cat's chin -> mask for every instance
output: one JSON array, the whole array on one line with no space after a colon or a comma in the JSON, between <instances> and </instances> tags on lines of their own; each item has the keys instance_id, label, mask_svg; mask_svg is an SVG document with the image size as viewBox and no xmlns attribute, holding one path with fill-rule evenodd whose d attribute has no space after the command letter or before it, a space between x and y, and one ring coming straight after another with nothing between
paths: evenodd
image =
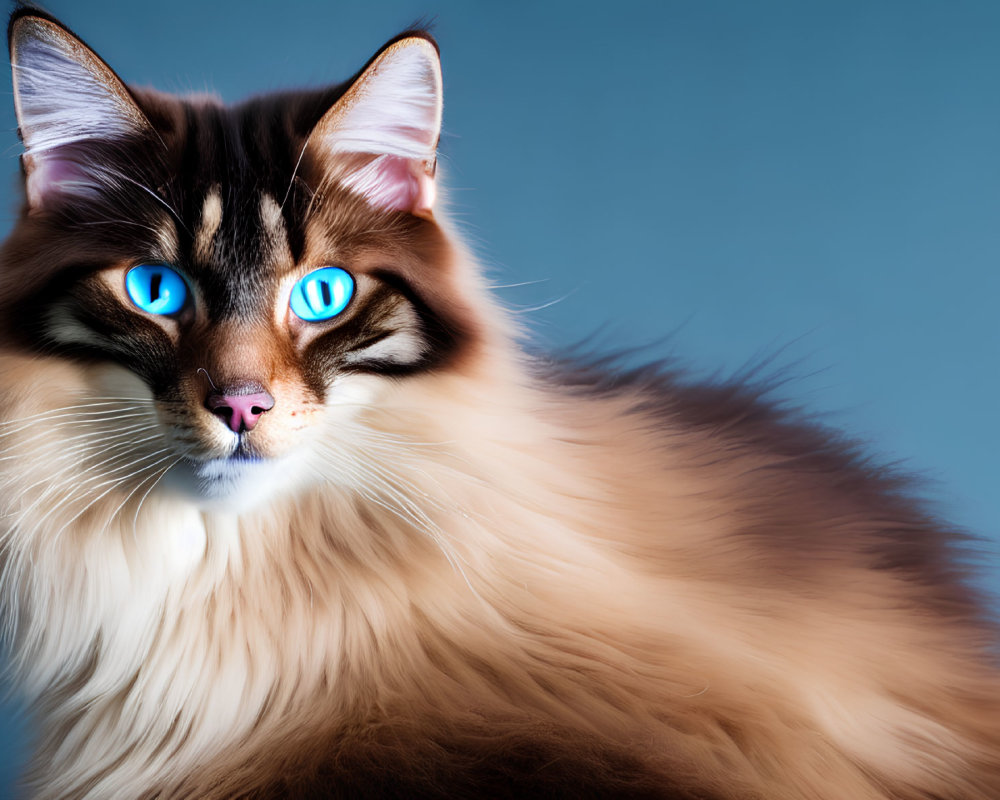
<instances>
[{"instance_id":1,"label":"cat's chin","mask_svg":"<svg viewBox=\"0 0 1000 800\"><path fill-rule=\"evenodd\" d=\"M163 480L163 489L182 496L203 510L237 512L250 511L294 488L296 471L285 458L275 459L229 457L201 461L181 460L168 471Z\"/></svg>"}]
</instances>

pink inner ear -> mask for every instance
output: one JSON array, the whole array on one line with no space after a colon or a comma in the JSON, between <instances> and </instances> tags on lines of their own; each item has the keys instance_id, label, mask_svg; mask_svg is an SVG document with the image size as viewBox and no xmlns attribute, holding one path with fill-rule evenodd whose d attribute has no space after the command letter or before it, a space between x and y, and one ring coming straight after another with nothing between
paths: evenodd
<instances>
[{"instance_id":1,"label":"pink inner ear","mask_svg":"<svg viewBox=\"0 0 1000 800\"><path fill-rule=\"evenodd\" d=\"M44 208L55 196L70 194L84 194L97 189L97 181L84 165L74 160L59 157L52 152L41 155L26 156L26 165L27 171L26 188L29 205L32 209Z\"/></svg>"},{"instance_id":2,"label":"pink inner ear","mask_svg":"<svg viewBox=\"0 0 1000 800\"><path fill-rule=\"evenodd\" d=\"M347 177L344 183L350 188L362 194L376 207L392 210L405 211L423 216L430 214L435 198L435 179L427 175L424 162L397 156L381 155Z\"/></svg>"}]
</instances>

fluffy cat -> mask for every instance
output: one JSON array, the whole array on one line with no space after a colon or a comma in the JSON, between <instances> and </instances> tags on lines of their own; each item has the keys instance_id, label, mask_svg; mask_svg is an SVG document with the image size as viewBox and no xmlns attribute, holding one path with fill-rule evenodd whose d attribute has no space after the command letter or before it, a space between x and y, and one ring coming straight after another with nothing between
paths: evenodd
<instances>
[{"instance_id":1,"label":"fluffy cat","mask_svg":"<svg viewBox=\"0 0 1000 800\"><path fill-rule=\"evenodd\" d=\"M900 481L827 432L788 417L745 385L698 386L653 369L626 374L529 358L434 197L443 85L435 43L426 33L409 31L384 46L352 80L330 89L268 95L230 108L206 98L178 98L128 87L70 31L41 11L16 10L9 29L26 198L23 212L0 257L0 454L3 616L16 688L32 703L40 738L25 786L37 798L582 797L993 800L1000 795L1000 706L995 627L962 579L955 536L925 514Z\"/></svg>"}]
</instances>

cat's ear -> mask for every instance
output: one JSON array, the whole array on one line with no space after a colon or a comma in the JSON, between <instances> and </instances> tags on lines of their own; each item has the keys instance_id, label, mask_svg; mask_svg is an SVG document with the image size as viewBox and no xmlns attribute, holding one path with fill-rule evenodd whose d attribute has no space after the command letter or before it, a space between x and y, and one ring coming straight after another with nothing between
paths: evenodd
<instances>
[{"instance_id":1,"label":"cat's ear","mask_svg":"<svg viewBox=\"0 0 1000 800\"><path fill-rule=\"evenodd\" d=\"M108 181L98 158L88 158L87 145L96 142L111 143L152 132L150 124L122 81L101 59L73 34L53 20L26 9L13 15L8 31L15 104L20 136L25 148L23 159L29 208L33 210L44 207L57 197L90 193Z\"/></svg>"},{"instance_id":2,"label":"cat's ear","mask_svg":"<svg viewBox=\"0 0 1000 800\"><path fill-rule=\"evenodd\" d=\"M352 154L375 157L346 159L350 166L341 178L343 184L362 195L372 204L381 208L406 211L425 217L431 216L435 199L436 154L442 118L442 78L437 46L425 35L405 35L383 48L353 82L346 92L321 119L310 135L307 147L316 147L327 157L343 160Z\"/></svg>"}]
</instances>

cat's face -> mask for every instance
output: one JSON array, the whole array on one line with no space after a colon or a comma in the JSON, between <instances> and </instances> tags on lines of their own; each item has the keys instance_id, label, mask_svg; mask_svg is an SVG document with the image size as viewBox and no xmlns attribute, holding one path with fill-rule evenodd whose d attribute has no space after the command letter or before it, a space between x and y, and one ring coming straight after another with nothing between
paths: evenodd
<instances>
[{"instance_id":1,"label":"cat's face","mask_svg":"<svg viewBox=\"0 0 1000 800\"><path fill-rule=\"evenodd\" d=\"M47 358L90 364L88 397L152 406L165 470L165 483L207 505L246 507L285 487L309 480L310 452L349 425L397 381L453 363L474 342L476 323L456 284L451 246L434 219L435 150L439 133L441 81L436 49L418 34L389 43L354 81L332 89L264 97L230 109L208 99L185 100L128 89L94 54L56 23L30 12L16 16L10 31L19 128L24 142L27 206L5 250L0 285L0 316L7 320L6 345Z\"/></svg>"}]
</instances>

